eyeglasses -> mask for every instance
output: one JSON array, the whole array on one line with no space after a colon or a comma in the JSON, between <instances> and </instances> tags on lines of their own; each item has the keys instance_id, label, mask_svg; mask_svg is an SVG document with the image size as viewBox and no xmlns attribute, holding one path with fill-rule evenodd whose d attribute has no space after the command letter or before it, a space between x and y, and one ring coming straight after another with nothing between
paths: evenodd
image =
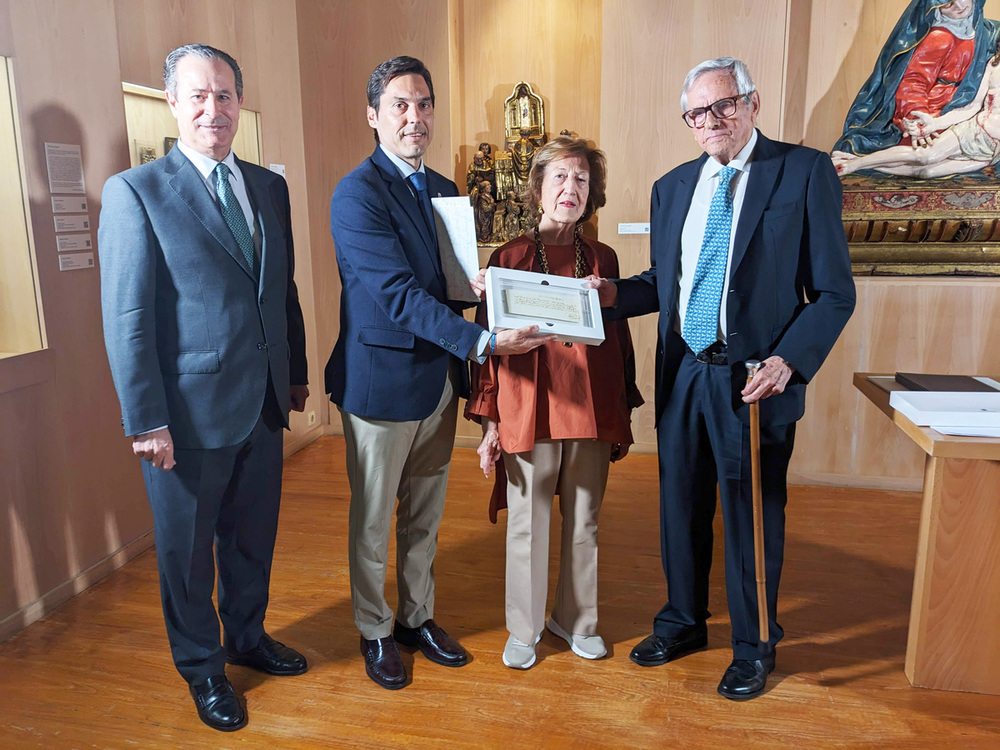
<instances>
[{"instance_id":1,"label":"eyeglasses","mask_svg":"<svg viewBox=\"0 0 1000 750\"><path fill-rule=\"evenodd\" d=\"M753 92L746 94L729 97L718 100L707 107L700 107L689 110L683 113L682 117L686 125L690 128L699 128L704 126L707 114L710 110L716 119L729 119L735 115L737 108L737 102L741 99L749 99Z\"/></svg>"}]
</instances>

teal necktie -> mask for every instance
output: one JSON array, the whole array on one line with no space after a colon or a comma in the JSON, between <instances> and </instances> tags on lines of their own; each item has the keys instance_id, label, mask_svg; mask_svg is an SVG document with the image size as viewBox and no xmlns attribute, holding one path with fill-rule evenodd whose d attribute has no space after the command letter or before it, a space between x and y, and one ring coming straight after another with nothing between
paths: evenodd
<instances>
[{"instance_id":1,"label":"teal necktie","mask_svg":"<svg viewBox=\"0 0 1000 750\"><path fill-rule=\"evenodd\" d=\"M233 189L229 181L230 169L226 164L220 162L215 169L216 181L216 189L221 208L222 214L245 258L251 273L255 274L255 263L256 257L252 237L243 211L236 197Z\"/></svg>"},{"instance_id":2,"label":"teal necktie","mask_svg":"<svg viewBox=\"0 0 1000 750\"><path fill-rule=\"evenodd\" d=\"M733 204L730 189L731 180L738 170L725 165L718 173L719 183L710 205L703 241L693 279L682 331L683 338L692 351L698 353L718 341L719 314L729 249L733 210Z\"/></svg>"}]
</instances>

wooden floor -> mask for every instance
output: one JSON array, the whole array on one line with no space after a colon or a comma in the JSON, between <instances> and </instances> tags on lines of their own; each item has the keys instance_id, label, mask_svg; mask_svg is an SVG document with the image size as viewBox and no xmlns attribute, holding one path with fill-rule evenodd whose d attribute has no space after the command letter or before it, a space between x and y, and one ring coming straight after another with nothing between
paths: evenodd
<instances>
[{"instance_id":1,"label":"wooden floor","mask_svg":"<svg viewBox=\"0 0 1000 750\"><path fill-rule=\"evenodd\" d=\"M348 497L342 439L327 436L288 460L267 624L271 634L306 653L311 671L300 677L274 678L231 666L228 675L247 701L251 723L235 735L215 732L200 724L184 685L172 667L160 612L155 561L152 549L0 647L0 747L163 747L489 747L493 748L674 747L1000 747L1000 697L913 689L902 673L917 532L919 495L817 487L792 487L780 615L786 633L766 695L747 703L732 703L716 695L717 682L731 657L720 553L713 574L709 649L660 668L641 668L628 661L629 649L650 631L652 617L666 596L659 559L655 457L631 456L613 469L601 520L600 631L609 646L609 657L596 663L580 659L550 633L542 637L537 665L527 672L508 670L499 659L505 641L503 579L504 521L490 526L486 512L489 484L479 473L474 451L457 449L437 557L437 620L473 653L472 664L457 670L403 652L413 682L395 693L380 689L366 677L351 616L346 552ZM395 602L395 583L387 583L388 600Z\"/></svg>"}]
</instances>

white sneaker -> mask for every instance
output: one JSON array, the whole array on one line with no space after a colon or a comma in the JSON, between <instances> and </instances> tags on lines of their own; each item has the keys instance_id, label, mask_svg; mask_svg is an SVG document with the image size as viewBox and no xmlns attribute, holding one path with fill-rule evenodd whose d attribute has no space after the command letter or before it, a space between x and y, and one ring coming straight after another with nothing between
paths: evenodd
<instances>
[{"instance_id":1,"label":"white sneaker","mask_svg":"<svg viewBox=\"0 0 1000 750\"><path fill-rule=\"evenodd\" d=\"M539 642L541 635L536 638L534 644L526 644L521 641L512 634L510 634L507 640L502 657L503 663L510 668L519 669L528 669L536 662L535 649L535 645Z\"/></svg>"},{"instance_id":2,"label":"white sneaker","mask_svg":"<svg viewBox=\"0 0 1000 750\"><path fill-rule=\"evenodd\" d=\"M569 644L574 654L586 659L598 659L603 657L608 653L603 639L598 635L592 635L588 636L568 633L551 617L546 624L547 629L554 634L563 639Z\"/></svg>"}]
</instances>

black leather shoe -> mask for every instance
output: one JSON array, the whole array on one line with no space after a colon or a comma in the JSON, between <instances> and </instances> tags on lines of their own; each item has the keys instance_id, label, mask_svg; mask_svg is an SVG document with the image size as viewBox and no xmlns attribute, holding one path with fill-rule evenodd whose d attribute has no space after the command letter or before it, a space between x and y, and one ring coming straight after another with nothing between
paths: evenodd
<instances>
[{"instance_id":1,"label":"black leather shoe","mask_svg":"<svg viewBox=\"0 0 1000 750\"><path fill-rule=\"evenodd\" d=\"M306 672L308 668L306 660L300 653L273 639L265 633L261 637L256 647L246 652L236 652L227 648L226 662L230 664L249 667L271 675L282 676L300 675Z\"/></svg>"},{"instance_id":2,"label":"black leather shoe","mask_svg":"<svg viewBox=\"0 0 1000 750\"><path fill-rule=\"evenodd\" d=\"M654 634L647 637L634 647L630 654L630 659L636 664L647 667L661 665L707 647L707 630L702 627L690 627L681 631L679 635L673 638L663 638Z\"/></svg>"},{"instance_id":3,"label":"black leather shoe","mask_svg":"<svg viewBox=\"0 0 1000 750\"><path fill-rule=\"evenodd\" d=\"M431 661L444 666L457 667L467 664L469 659L468 654L464 648L430 618L416 628L410 628L402 625L397 621L394 626L393 637L398 643L411 648L418 648Z\"/></svg>"},{"instance_id":4,"label":"black leather shoe","mask_svg":"<svg viewBox=\"0 0 1000 750\"><path fill-rule=\"evenodd\" d=\"M190 692L194 700L199 718L208 726L221 731L236 731L247 724L246 712L240 700L236 695L232 685L224 675L214 675L202 684L189 686Z\"/></svg>"},{"instance_id":5,"label":"black leather shoe","mask_svg":"<svg viewBox=\"0 0 1000 750\"><path fill-rule=\"evenodd\" d=\"M738 701L752 699L762 694L766 685L767 676L774 670L775 660L773 654L763 659L757 660L744 660L734 659L726 670L718 687L719 694L729 699Z\"/></svg>"},{"instance_id":6,"label":"black leather shoe","mask_svg":"<svg viewBox=\"0 0 1000 750\"><path fill-rule=\"evenodd\" d=\"M387 689L393 690L403 688L407 681L407 674L394 640L389 636L374 640L361 639L361 652L364 657L366 672L371 679L379 685Z\"/></svg>"}]
</instances>

